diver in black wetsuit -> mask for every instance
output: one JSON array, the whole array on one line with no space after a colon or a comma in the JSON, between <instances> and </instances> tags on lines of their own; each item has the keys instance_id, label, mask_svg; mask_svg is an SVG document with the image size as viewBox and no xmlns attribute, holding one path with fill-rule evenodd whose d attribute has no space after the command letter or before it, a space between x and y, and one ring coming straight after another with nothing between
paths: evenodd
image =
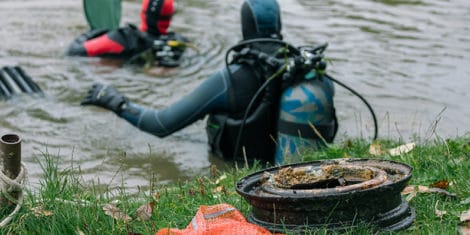
<instances>
[{"instance_id":1,"label":"diver in black wetsuit","mask_svg":"<svg viewBox=\"0 0 470 235\"><path fill-rule=\"evenodd\" d=\"M137 61L140 54L153 48L157 51L153 53L159 55L154 55L156 60L160 66L170 67L179 66L178 61L183 53L185 48L184 44L188 42L186 38L174 32L169 32L168 28L175 10L174 0L143 0L142 5L140 29L131 24L115 30L100 29L92 30L81 35L72 42L66 51L66 55L73 56L106 57L126 60ZM176 43L167 43L169 40Z\"/></svg>"},{"instance_id":2,"label":"diver in black wetsuit","mask_svg":"<svg viewBox=\"0 0 470 235\"><path fill-rule=\"evenodd\" d=\"M337 127L333 104L334 89L331 80L320 78L290 87L284 88L281 94L280 83L274 83L268 86L258 100L256 98L250 115L244 118L244 114L256 94L266 82L268 74L264 74L270 69L261 69L265 67L254 60L245 60L241 59L216 72L189 94L170 106L160 109L149 109L133 103L111 86L100 84L94 84L81 104L86 105L96 105L113 111L119 116L144 131L160 137L165 137L209 115L207 126L209 142L214 153L225 158L238 160L243 159L243 153L250 160L256 159L263 162L282 163L283 156L296 153L301 146L306 146L320 142L319 138L310 134L301 142L292 139L298 138L301 131L305 131L310 123L318 127L324 139L329 142L333 140ZM255 44L258 49L270 53L282 47L281 23L279 6L276 0L244 0L241 11L241 17L243 40L269 39L278 43L261 42ZM287 151L281 146L275 144L280 124L288 124L287 129L300 127L293 133L284 133L283 137L293 137L281 140ZM279 117L283 117L283 122L279 122ZM241 127L244 131L238 136ZM237 138L242 140L237 144ZM271 70L270 75L275 72Z\"/></svg>"}]
</instances>

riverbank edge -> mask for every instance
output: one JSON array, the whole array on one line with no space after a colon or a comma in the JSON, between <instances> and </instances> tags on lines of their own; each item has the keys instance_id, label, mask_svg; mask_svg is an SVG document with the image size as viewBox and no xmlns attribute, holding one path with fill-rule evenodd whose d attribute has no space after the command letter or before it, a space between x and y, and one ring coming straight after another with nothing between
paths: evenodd
<instances>
[{"instance_id":1,"label":"riverbank edge","mask_svg":"<svg viewBox=\"0 0 470 235\"><path fill-rule=\"evenodd\" d=\"M245 215L249 214L250 206L235 190L235 184L241 178L249 174L264 169L259 165L245 167L239 166L229 171L221 171L212 166L207 175L168 184L161 184L157 181L151 182L146 190L138 189L136 193L129 193L123 188L109 188L96 182L87 184L80 179L80 168L58 169L58 157L46 154L38 160L44 173L38 191L32 192L26 188L24 201L20 210L9 224L0 228L0 234L153 234L163 228L186 228L200 206L226 203L234 206ZM408 164L414 168L410 185L428 186L441 180L448 183L447 191L457 196L451 196L438 193L415 193L414 197L406 196L410 204L416 211L417 216L412 226L406 230L390 233L394 234L459 234L459 216L470 209L470 182L470 134L467 135L450 139L442 139L424 143L419 143L408 153L393 156L386 151L376 152L377 148L391 149L406 143L390 140L381 140L373 144L361 139L347 140L340 144L331 145L324 150L303 154L303 161L340 158L372 158L396 161ZM368 225L359 225L341 233L352 234L372 234L376 231ZM0 211L1 219L11 213L12 208L4 206ZM305 231L312 234L331 234L333 231L321 230L319 231Z\"/></svg>"}]
</instances>

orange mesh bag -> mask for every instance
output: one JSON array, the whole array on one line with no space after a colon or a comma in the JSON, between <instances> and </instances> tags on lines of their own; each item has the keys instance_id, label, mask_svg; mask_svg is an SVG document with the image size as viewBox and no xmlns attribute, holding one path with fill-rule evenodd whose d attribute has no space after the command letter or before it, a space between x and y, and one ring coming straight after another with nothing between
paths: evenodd
<instances>
[{"instance_id":1,"label":"orange mesh bag","mask_svg":"<svg viewBox=\"0 0 470 235\"><path fill-rule=\"evenodd\" d=\"M233 234L234 235L269 235L273 234L266 229L257 225L247 222L243 215L238 210L232 206L227 204L217 204L219 205L207 206L200 206L196 214L189 225L184 230L169 228L160 229L155 235L218 235L220 234L227 235Z\"/></svg>"}]
</instances>

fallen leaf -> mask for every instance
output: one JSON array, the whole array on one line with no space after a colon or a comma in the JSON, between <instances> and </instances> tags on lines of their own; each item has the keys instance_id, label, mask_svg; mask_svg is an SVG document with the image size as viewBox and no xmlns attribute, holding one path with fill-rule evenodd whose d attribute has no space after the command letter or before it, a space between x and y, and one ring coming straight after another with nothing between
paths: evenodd
<instances>
[{"instance_id":1,"label":"fallen leaf","mask_svg":"<svg viewBox=\"0 0 470 235\"><path fill-rule=\"evenodd\" d=\"M459 234L462 235L470 235L470 227L466 226L459 226Z\"/></svg>"},{"instance_id":2,"label":"fallen leaf","mask_svg":"<svg viewBox=\"0 0 470 235\"><path fill-rule=\"evenodd\" d=\"M122 220L126 222L127 222L133 219L128 215L126 213L122 212L116 207L114 205L108 204L104 206L103 205L103 210L105 213L105 214L110 216L114 219L118 220Z\"/></svg>"},{"instance_id":3,"label":"fallen leaf","mask_svg":"<svg viewBox=\"0 0 470 235\"><path fill-rule=\"evenodd\" d=\"M31 208L31 211L33 211L35 215L35 216L39 217L40 216L49 216L53 215L53 212L48 210L44 210L41 205L37 207Z\"/></svg>"},{"instance_id":4,"label":"fallen leaf","mask_svg":"<svg viewBox=\"0 0 470 235\"><path fill-rule=\"evenodd\" d=\"M416 185L411 185L404 188L401 193L403 195L405 195L413 193L436 193L452 197L456 197L458 196L454 193L451 193L443 189L439 188L432 188L425 186L420 185L414 186Z\"/></svg>"},{"instance_id":5,"label":"fallen leaf","mask_svg":"<svg viewBox=\"0 0 470 235\"><path fill-rule=\"evenodd\" d=\"M141 221L145 221L151 218L153 211L153 207L154 209L155 202L151 202L147 204L145 204L141 206L137 209L135 214L136 218L137 218Z\"/></svg>"},{"instance_id":6,"label":"fallen leaf","mask_svg":"<svg viewBox=\"0 0 470 235\"><path fill-rule=\"evenodd\" d=\"M397 156L402 154L407 153L414 149L414 147L417 145L414 143L409 143L407 144L401 145L395 148L389 149L388 151L391 156Z\"/></svg>"},{"instance_id":7,"label":"fallen leaf","mask_svg":"<svg viewBox=\"0 0 470 235\"><path fill-rule=\"evenodd\" d=\"M222 175L217 179L215 183L218 184L223 180L227 178L227 176L228 175L224 174Z\"/></svg>"},{"instance_id":8,"label":"fallen leaf","mask_svg":"<svg viewBox=\"0 0 470 235\"><path fill-rule=\"evenodd\" d=\"M464 212L460 215L460 219L459 228L460 234L465 235L470 235L470 210L468 210Z\"/></svg>"},{"instance_id":9,"label":"fallen leaf","mask_svg":"<svg viewBox=\"0 0 470 235\"><path fill-rule=\"evenodd\" d=\"M216 192L222 192L224 190L224 186L220 186L216 187Z\"/></svg>"},{"instance_id":10,"label":"fallen leaf","mask_svg":"<svg viewBox=\"0 0 470 235\"><path fill-rule=\"evenodd\" d=\"M463 223L470 223L470 210L468 210L464 212L460 215L460 222Z\"/></svg>"},{"instance_id":11,"label":"fallen leaf","mask_svg":"<svg viewBox=\"0 0 470 235\"><path fill-rule=\"evenodd\" d=\"M158 202L160 195L160 194L157 190L154 194L154 200Z\"/></svg>"},{"instance_id":12,"label":"fallen leaf","mask_svg":"<svg viewBox=\"0 0 470 235\"><path fill-rule=\"evenodd\" d=\"M380 143L374 143L369 146L369 152L370 154L375 156L384 154L385 152L382 147Z\"/></svg>"},{"instance_id":13,"label":"fallen leaf","mask_svg":"<svg viewBox=\"0 0 470 235\"><path fill-rule=\"evenodd\" d=\"M449 181L445 180L441 180L436 182L435 182L431 184L430 183L430 187L440 188L443 189L447 189L449 186Z\"/></svg>"}]
</instances>

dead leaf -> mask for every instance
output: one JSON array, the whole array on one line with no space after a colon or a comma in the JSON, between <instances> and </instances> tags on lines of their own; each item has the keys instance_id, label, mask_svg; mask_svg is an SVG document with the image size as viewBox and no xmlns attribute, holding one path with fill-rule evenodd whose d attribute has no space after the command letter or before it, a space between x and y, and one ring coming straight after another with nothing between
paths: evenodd
<instances>
[{"instance_id":1,"label":"dead leaf","mask_svg":"<svg viewBox=\"0 0 470 235\"><path fill-rule=\"evenodd\" d=\"M468 210L464 212L460 215L460 222L463 223L470 223L470 210Z\"/></svg>"},{"instance_id":2,"label":"dead leaf","mask_svg":"<svg viewBox=\"0 0 470 235\"><path fill-rule=\"evenodd\" d=\"M136 218L137 218L141 221L145 221L151 218L153 211L155 203L156 202L151 202L147 204L145 204L141 206L137 209L135 214Z\"/></svg>"},{"instance_id":3,"label":"dead leaf","mask_svg":"<svg viewBox=\"0 0 470 235\"><path fill-rule=\"evenodd\" d=\"M160 194L157 190L154 194L154 200L158 202L160 195Z\"/></svg>"},{"instance_id":4,"label":"dead leaf","mask_svg":"<svg viewBox=\"0 0 470 235\"><path fill-rule=\"evenodd\" d=\"M389 149L388 151L391 156L397 156L402 154L407 153L414 149L414 147L417 145L414 143L409 143L407 144L401 145L395 148Z\"/></svg>"},{"instance_id":5,"label":"dead leaf","mask_svg":"<svg viewBox=\"0 0 470 235\"><path fill-rule=\"evenodd\" d=\"M380 143L374 143L369 146L369 152L370 154L375 156L384 154L385 152L382 147Z\"/></svg>"},{"instance_id":6,"label":"dead leaf","mask_svg":"<svg viewBox=\"0 0 470 235\"><path fill-rule=\"evenodd\" d=\"M445 180L441 180L436 182L435 182L431 184L430 183L430 187L433 187L443 189L447 189L449 186L449 181Z\"/></svg>"},{"instance_id":7,"label":"dead leaf","mask_svg":"<svg viewBox=\"0 0 470 235\"><path fill-rule=\"evenodd\" d=\"M470 235L470 227L466 226L459 226L459 234L462 235Z\"/></svg>"},{"instance_id":8,"label":"dead leaf","mask_svg":"<svg viewBox=\"0 0 470 235\"><path fill-rule=\"evenodd\" d=\"M35 216L39 217L40 216L49 216L53 215L53 212L48 210L44 210L42 206L38 206L38 207L31 208L31 211L33 211L35 215Z\"/></svg>"},{"instance_id":9,"label":"dead leaf","mask_svg":"<svg viewBox=\"0 0 470 235\"><path fill-rule=\"evenodd\" d=\"M222 175L217 179L215 183L218 184L223 180L227 178L227 176L228 175L224 174Z\"/></svg>"},{"instance_id":10,"label":"dead leaf","mask_svg":"<svg viewBox=\"0 0 470 235\"><path fill-rule=\"evenodd\" d=\"M459 226L460 234L465 235L470 235L470 210L468 210L464 212L460 215L460 221Z\"/></svg>"},{"instance_id":11,"label":"dead leaf","mask_svg":"<svg viewBox=\"0 0 470 235\"><path fill-rule=\"evenodd\" d=\"M103 210L105 213L105 214L110 216L114 219L118 220L122 220L126 222L128 222L133 219L130 216L123 212L119 210L120 209L111 204L106 204L108 205L103 206Z\"/></svg>"},{"instance_id":12,"label":"dead leaf","mask_svg":"<svg viewBox=\"0 0 470 235\"><path fill-rule=\"evenodd\" d=\"M414 186L416 185L411 185L406 187L404 188L406 189L402 190L401 194L404 195L415 193L436 193L452 197L456 197L458 196L454 193L451 193L443 189L439 188L432 188L425 186L420 185Z\"/></svg>"}]
</instances>

